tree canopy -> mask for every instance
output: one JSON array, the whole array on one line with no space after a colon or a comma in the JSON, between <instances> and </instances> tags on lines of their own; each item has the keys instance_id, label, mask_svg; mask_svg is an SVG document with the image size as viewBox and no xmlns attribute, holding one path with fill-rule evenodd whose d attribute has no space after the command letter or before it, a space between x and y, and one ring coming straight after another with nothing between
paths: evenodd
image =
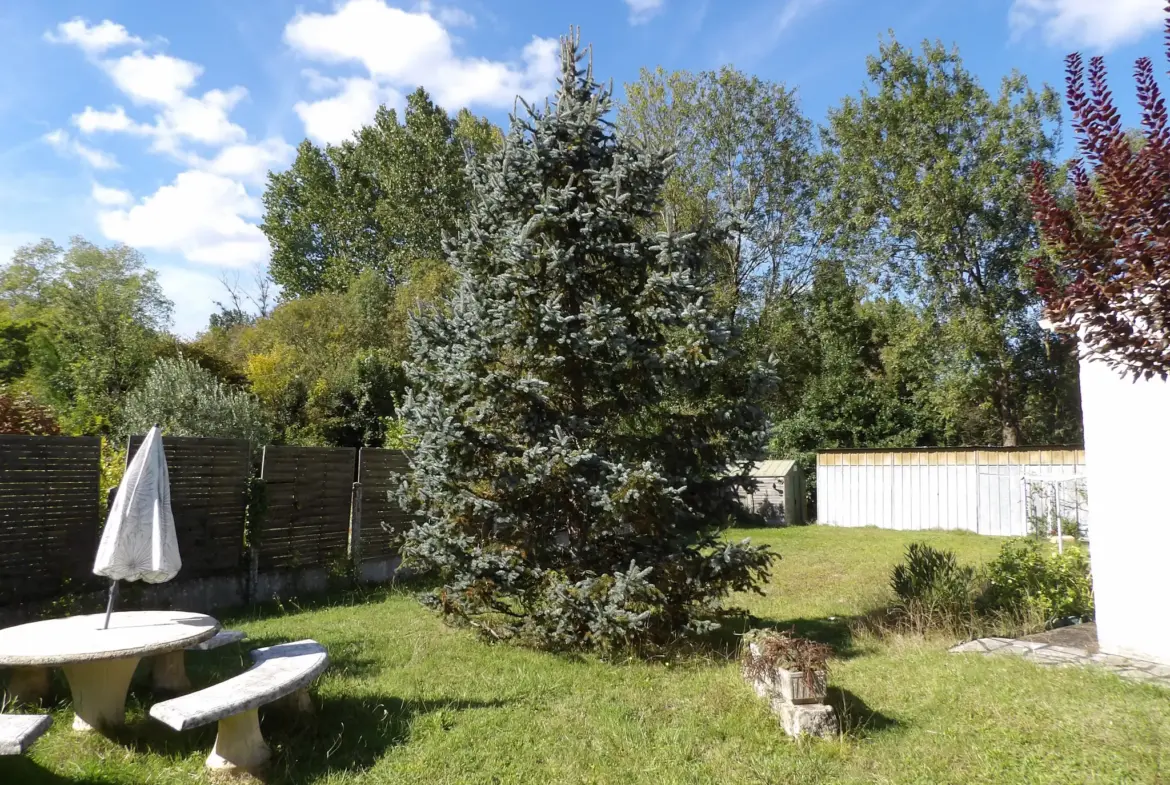
<instances>
[{"instance_id":1,"label":"tree canopy","mask_svg":"<svg viewBox=\"0 0 1170 785\"><path fill-rule=\"evenodd\" d=\"M724 305L740 311L766 307L810 284L810 261L815 242L810 226L814 194L812 125L800 112L795 89L748 75L727 66L717 71L696 73L644 69L638 82L626 85L627 99L618 112L619 128L642 144L676 151L674 165L664 188L660 227L684 232L705 222L725 225L729 236L716 246L705 271L715 285Z\"/></svg>"},{"instance_id":2,"label":"tree canopy","mask_svg":"<svg viewBox=\"0 0 1170 785\"><path fill-rule=\"evenodd\" d=\"M83 432L104 431L118 424L125 395L140 382L164 343L162 334L169 325L172 304L164 297L155 272L146 267L141 254L124 246L101 247L75 237L66 251L48 240L18 250L10 263L0 271L0 302L6 306L9 332L16 330L23 346L6 349L8 374L14 378L19 367L26 390L68 413L68 425Z\"/></svg>"},{"instance_id":3,"label":"tree canopy","mask_svg":"<svg viewBox=\"0 0 1170 785\"><path fill-rule=\"evenodd\" d=\"M488 154L498 142L498 129L463 110L453 119L420 88L408 97L401 124L395 109L380 106L372 123L359 129L351 140L322 148L305 139L290 169L271 174L263 198L266 213L261 226L272 248L270 275L290 297L327 291L344 291L356 276L366 270L377 271L389 280L402 279L417 260L442 258L442 235L453 233L469 206L470 190L465 170L469 160Z\"/></svg>"},{"instance_id":4,"label":"tree canopy","mask_svg":"<svg viewBox=\"0 0 1170 785\"><path fill-rule=\"evenodd\" d=\"M994 99L964 66L957 52L928 42L918 54L891 38L867 61L871 87L832 110L822 139L831 180L820 222L857 267L890 290L922 306L941 331L938 336L952 362L944 372L986 406L997 433L986 427L960 437L975 443L995 440L1011 446L1031 437L1027 413L1037 408L1074 409L1075 389L1068 385L1070 354L1049 340L1038 326L1038 302L1024 274L1026 262L1039 243L1028 200L1029 167L1033 161L1052 161L1060 112L1052 90L1033 91L1018 72L1006 77ZM1047 399L1040 407L1033 404L1036 397Z\"/></svg>"}]
</instances>

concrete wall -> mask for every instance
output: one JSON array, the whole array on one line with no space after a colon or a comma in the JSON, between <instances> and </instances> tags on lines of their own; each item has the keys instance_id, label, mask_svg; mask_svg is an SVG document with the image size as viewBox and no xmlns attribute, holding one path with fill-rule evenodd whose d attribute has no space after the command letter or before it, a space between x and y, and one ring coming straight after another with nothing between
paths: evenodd
<instances>
[{"instance_id":1,"label":"concrete wall","mask_svg":"<svg viewBox=\"0 0 1170 785\"><path fill-rule=\"evenodd\" d=\"M1133 383L1102 363L1082 360L1080 379L1088 471L1088 490L1094 512L1090 530L1090 547L1099 640L1102 650L1170 664L1170 466L1165 455L1170 442L1170 383L1158 379Z\"/></svg>"}]
</instances>

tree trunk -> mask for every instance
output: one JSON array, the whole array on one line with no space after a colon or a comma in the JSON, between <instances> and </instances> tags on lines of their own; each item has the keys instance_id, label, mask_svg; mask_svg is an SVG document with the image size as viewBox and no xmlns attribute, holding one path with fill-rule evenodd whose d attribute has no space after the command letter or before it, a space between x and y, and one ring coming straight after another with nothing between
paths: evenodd
<instances>
[{"instance_id":1,"label":"tree trunk","mask_svg":"<svg viewBox=\"0 0 1170 785\"><path fill-rule=\"evenodd\" d=\"M1014 447L1019 445L1020 435L1019 415L1008 372L1004 371L997 384L996 402L1002 429L1002 444L1006 447Z\"/></svg>"},{"instance_id":2,"label":"tree trunk","mask_svg":"<svg viewBox=\"0 0 1170 785\"><path fill-rule=\"evenodd\" d=\"M1005 420L1002 425L1002 432L1003 446L1010 447L1018 446L1019 438L1019 428L1017 423Z\"/></svg>"}]
</instances>

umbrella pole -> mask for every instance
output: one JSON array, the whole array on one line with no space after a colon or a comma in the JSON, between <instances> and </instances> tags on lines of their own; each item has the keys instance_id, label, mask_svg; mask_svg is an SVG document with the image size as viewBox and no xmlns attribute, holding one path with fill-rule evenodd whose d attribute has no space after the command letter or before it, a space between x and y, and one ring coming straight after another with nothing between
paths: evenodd
<instances>
[{"instance_id":1,"label":"umbrella pole","mask_svg":"<svg viewBox=\"0 0 1170 785\"><path fill-rule=\"evenodd\" d=\"M110 619L117 595L118 591L118 580L116 579L112 581L109 591L109 595L103 628L103 629L108 629Z\"/></svg>"}]
</instances>

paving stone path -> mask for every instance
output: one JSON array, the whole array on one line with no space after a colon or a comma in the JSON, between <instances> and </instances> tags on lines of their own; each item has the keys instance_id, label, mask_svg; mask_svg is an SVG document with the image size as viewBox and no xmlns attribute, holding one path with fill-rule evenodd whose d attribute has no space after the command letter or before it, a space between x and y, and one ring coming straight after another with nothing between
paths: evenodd
<instances>
[{"instance_id":1,"label":"paving stone path","mask_svg":"<svg viewBox=\"0 0 1170 785\"><path fill-rule=\"evenodd\" d=\"M1056 645L1038 641L993 637L972 640L949 649L951 653L972 653L988 655L1016 655L1039 664L1060 667L1080 666L1101 668L1126 679L1170 688L1170 666L1103 653L1091 653L1085 649Z\"/></svg>"}]
</instances>

